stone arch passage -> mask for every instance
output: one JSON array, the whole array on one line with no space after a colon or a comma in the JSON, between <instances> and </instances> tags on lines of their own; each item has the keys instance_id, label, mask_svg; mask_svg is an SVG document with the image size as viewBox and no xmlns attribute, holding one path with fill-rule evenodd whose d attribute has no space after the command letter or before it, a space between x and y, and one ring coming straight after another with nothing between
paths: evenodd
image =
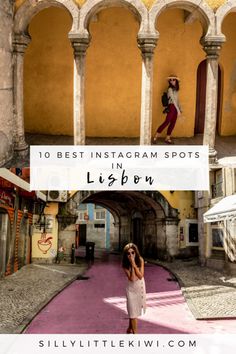
<instances>
[{"instance_id":1,"label":"stone arch passage","mask_svg":"<svg viewBox=\"0 0 236 354\"><path fill-rule=\"evenodd\" d=\"M173 256L178 253L177 242L177 237L178 213L177 209L172 208L160 192L151 192L103 191L101 192L78 192L73 199L80 203L93 203L101 205L110 210L113 210L117 217L119 228L119 249L122 250L124 245L128 242L136 242L139 246L142 253L146 256L162 259L167 256ZM140 227L138 236L132 233ZM142 219L142 224L137 221Z\"/></svg>"},{"instance_id":2,"label":"stone arch passage","mask_svg":"<svg viewBox=\"0 0 236 354\"><path fill-rule=\"evenodd\" d=\"M141 98L139 103L132 106L136 107L138 104L139 116L137 116L136 111L133 114L136 124L140 122L140 133L138 134L135 129L132 133L126 131L129 137L135 137L140 136L140 144L149 144L151 139L151 122L150 118L151 114L151 92L152 72L151 68L152 64L147 57L154 49L156 44L157 35L155 30L154 34L149 32L148 13L147 8L141 0L102 0L98 1L94 0L89 0L81 7L80 16L79 36L84 38L86 42L86 38L90 38L89 29L89 24L93 16L102 9L115 7L117 6L125 8L134 13L139 23L139 30L137 27L138 41L138 45L142 52L143 59L142 66L142 83L140 83L141 91ZM85 122L84 115L84 108L82 103L80 106L79 123L78 125L82 127L81 131L84 131ZM84 68L84 61L81 58L79 68ZM74 140L84 142L85 138L82 136ZM84 70L80 69L80 77L84 77ZM129 54L128 49L126 54ZM83 85L83 80L80 84Z\"/></svg>"},{"instance_id":3,"label":"stone arch passage","mask_svg":"<svg viewBox=\"0 0 236 354\"><path fill-rule=\"evenodd\" d=\"M163 110L160 99L163 92L167 87L168 84L166 79L171 73L180 76L180 90L179 95L184 117L189 119L178 120L173 132L173 135L177 137L189 137L194 135L194 123L195 119L194 108L196 105L196 80L195 75L198 63L204 59L204 55L200 42L201 36L211 33L210 24L213 20L213 12L210 7L208 11L199 9L196 2L186 1L168 1L164 4L160 2L156 2L150 10L151 22L159 32L159 38L154 58L153 107L153 135L158 126L162 123L165 118L162 112ZM165 129L163 136L167 133Z\"/></svg>"}]
</instances>

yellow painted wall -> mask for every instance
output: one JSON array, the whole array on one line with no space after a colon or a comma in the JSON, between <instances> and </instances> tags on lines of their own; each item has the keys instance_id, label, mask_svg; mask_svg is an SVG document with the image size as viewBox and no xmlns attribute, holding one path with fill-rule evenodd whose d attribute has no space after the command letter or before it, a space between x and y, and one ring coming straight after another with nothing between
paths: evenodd
<instances>
[{"instance_id":1,"label":"yellow painted wall","mask_svg":"<svg viewBox=\"0 0 236 354\"><path fill-rule=\"evenodd\" d=\"M86 67L85 102L86 124L86 135L92 137L138 137L140 128L141 74L141 55L137 45L136 37L139 26L138 22L129 11L123 8L112 8L101 11L98 15L90 24L90 30L92 37L91 44L87 52ZM30 33L32 37L32 42L26 52L25 59L24 89L25 99L25 128L27 132L33 132L51 134L73 135L73 52L67 35L71 27L71 19L66 10L55 8L49 8L41 12L32 19L30 26ZM173 135L189 137L194 135L196 95L196 83L197 67L206 56L199 42L202 32L201 24L197 21L191 24L184 24L184 14L182 10L168 9L161 14L157 22L157 26L160 36L154 57L153 124L152 135L165 118L162 112L161 97L162 93L167 87L166 77L171 73L177 74L181 78L179 95L184 114L178 119ZM236 134L235 114L236 110L236 47L234 43L236 32L234 24L236 14L229 14L223 23L223 32L227 38L220 56L220 62L223 72L224 90L220 131L222 135Z\"/></svg>"},{"instance_id":2,"label":"yellow painted wall","mask_svg":"<svg viewBox=\"0 0 236 354\"><path fill-rule=\"evenodd\" d=\"M141 54L137 46L136 36L139 28L139 24L128 10L121 8L115 8L102 11L98 14L97 22L91 22L90 29L92 37L91 45L88 51L86 70L86 103L85 107L86 119L86 136L118 136L122 137L127 136L131 137L135 136L139 136L140 122L141 79Z\"/></svg>"},{"instance_id":3,"label":"yellow painted wall","mask_svg":"<svg viewBox=\"0 0 236 354\"><path fill-rule=\"evenodd\" d=\"M30 25L29 30L32 40L25 54L24 71L24 96L25 118L25 128L27 132L33 132L49 134L54 134L73 135L73 53L72 48L67 36L71 28L72 23L70 15L63 9L53 7L42 11L33 18Z\"/></svg>"},{"instance_id":4,"label":"yellow painted wall","mask_svg":"<svg viewBox=\"0 0 236 354\"><path fill-rule=\"evenodd\" d=\"M52 237L51 241L52 245L51 246L45 254L43 252L41 248L41 251L38 245L38 242L41 238L41 233L38 231L33 233L32 238L32 260L40 258L46 261L46 260L50 261L50 260L54 259L57 253L58 245L58 223L56 217L56 216L58 212L58 203L50 203L49 202L48 207L46 207L44 211L45 215L51 216L53 220L53 226L52 231L51 233L47 233L46 237Z\"/></svg>"},{"instance_id":5,"label":"yellow painted wall","mask_svg":"<svg viewBox=\"0 0 236 354\"><path fill-rule=\"evenodd\" d=\"M196 211L195 211L194 207L195 201L194 192L190 191L173 191L175 192L171 193L168 191L163 191L162 194L168 201L170 205L174 208L177 208L179 212L179 217L180 221L178 227L178 243L180 248L185 248L186 246L186 220L191 219L197 219ZM183 227L184 231L184 240L180 240L180 227Z\"/></svg>"},{"instance_id":6,"label":"yellow painted wall","mask_svg":"<svg viewBox=\"0 0 236 354\"><path fill-rule=\"evenodd\" d=\"M157 28L160 34L160 38L155 52L154 73L153 111L153 135L157 128L164 120L166 116L162 113L163 109L161 102L161 98L163 91L167 90L168 84L166 79L171 73L180 76L180 86L179 97L183 112L182 116L178 118L175 128L173 132L173 136L183 136L188 137L194 135L196 96L196 88L197 70L199 63L206 57L199 42L202 32L201 24L197 21L191 24L184 24L184 11L175 9L162 12L157 23ZM166 130L161 134L165 137Z\"/></svg>"},{"instance_id":7,"label":"yellow painted wall","mask_svg":"<svg viewBox=\"0 0 236 354\"><path fill-rule=\"evenodd\" d=\"M128 10L121 8L112 8L100 12L96 20L90 23L90 30L92 37L92 41L87 53L86 64L85 110L86 114L86 136L135 137L139 136L140 124L141 78L141 55L136 40L139 24ZM73 135L73 114L72 110L73 102L73 55L67 35L71 25L69 16L63 9L51 8L43 11L34 18L30 26L32 41L27 51L25 59L25 123L26 131L53 134ZM166 78L170 72L176 72L181 78L181 87L180 96L185 118L178 121L175 131L175 136L193 136L195 113L196 74L198 64L204 59L204 54L199 43L202 28L198 22L191 24L184 24L183 10L170 10L164 12L159 19L157 27L160 32L160 38L155 54L154 77L153 112L153 133L164 118L160 101L162 92L166 87ZM195 54L192 59L193 50Z\"/></svg>"},{"instance_id":8,"label":"yellow painted wall","mask_svg":"<svg viewBox=\"0 0 236 354\"><path fill-rule=\"evenodd\" d=\"M220 62L222 70L223 75L222 76L224 81L223 84L223 97L222 114L221 127L220 131L221 135L232 135L236 134L236 45L235 41L236 35L236 28L235 24L236 18L236 13L230 13L225 19L223 23L222 31L228 40L223 44L222 50L220 54Z\"/></svg>"},{"instance_id":9,"label":"yellow painted wall","mask_svg":"<svg viewBox=\"0 0 236 354\"><path fill-rule=\"evenodd\" d=\"M168 191L161 191L161 193L166 199L173 208L177 208L179 211L179 218L182 219L192 219L196 218L196 213L194 207L194 192L190 191L174 191L172 194Z\"/></svg>"}]
</instances>

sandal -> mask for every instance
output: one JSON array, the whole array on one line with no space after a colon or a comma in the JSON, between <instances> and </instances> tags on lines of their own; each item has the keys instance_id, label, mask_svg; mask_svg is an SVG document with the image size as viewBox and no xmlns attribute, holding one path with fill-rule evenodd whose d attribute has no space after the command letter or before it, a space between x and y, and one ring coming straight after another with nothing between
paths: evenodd
<instances>
[{"instance_id":1,"label":"sandal","mask_svg":"<svg viewBox=\"0 0 236 354\"><path fill-rule=\"evenodd\" d=\"M153 137L153 144L156 144L157 140L157 137Z\"/></svg>"},{"instance_id":2,"label":"sandal","mask_svg":"<svg viewBox=\"0 0 236 354\"><path fill-rule=\"evenodd\" d=\"M171 139L165 139L165 143L168 144L172 144L173 143Z\"/></svg>"},{"instance_id":3,"label":"sandal","mask_svg":"<svg viewBox=\"0 0 236 354\"><path fill-rule=\"evenodd\" d=\"M134 331L130 328L127 328L126 334L127 333L128 334L132 334L133 332Z\"/></svg>"}]
</instances>

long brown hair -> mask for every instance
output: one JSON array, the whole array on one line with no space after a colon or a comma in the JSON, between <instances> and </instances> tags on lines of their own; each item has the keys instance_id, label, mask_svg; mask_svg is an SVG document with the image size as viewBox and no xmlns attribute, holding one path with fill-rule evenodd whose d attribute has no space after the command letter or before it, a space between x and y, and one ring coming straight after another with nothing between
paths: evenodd
<instances>
[{"instance_id":1,"label":"long brown hair","mask_svg":"<svg viewBox=\"0 0 236 354\"><path fill-rule=\"evenodd\" d=\"M122 267L128 269L130 268L130 264L127 253L129 249L133 249L135 252L135 262L138 267L141 267L141 257L138 248L135 244L131 243L129 243L124 247L123 251L122 260Z\"/></svg>"},{"instance_id":2,"label":"long brown hair","mask_svg":"<svg viewBox=\"0 0 236 354\"><path fill-rule=\"evenodd\" d=\"M175 79L176 83L175 87L174 85L171 85L173 84L169 81L171 80L168 80L169 86L169 88L172 88L174 90L179 91L180 86L179 85L179 80L177 79Z\"/></svg>"}]
</instances>

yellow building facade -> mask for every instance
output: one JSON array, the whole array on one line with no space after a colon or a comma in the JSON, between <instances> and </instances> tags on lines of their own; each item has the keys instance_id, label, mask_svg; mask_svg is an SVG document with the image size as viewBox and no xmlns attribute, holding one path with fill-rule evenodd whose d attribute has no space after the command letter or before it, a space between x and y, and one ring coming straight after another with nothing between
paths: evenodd
<instances>
[{"instance_id":1,"label":"yellow building facade","mask_svg":"<svg viewBox=\"0 0 236 354\"><path fill-rule=\"evenodd\" d=\"M140 137L141 90L142 84L142 59L137 43L137 36L139 29L139 18L126 7L117 7L115 3L108 8L98 11L89 24L91 39L86 55L85 74L85 129L87 137ZM37 13L30 21L29 28L31 42L25 52L24 65L24 120L26 132L59 135L73 135L73 52L68 35L72 25L72 19L67 9L52 6ZM155 24L159 37L154 53L152 108L152 136L164 117L162 111L161 98L162 92L168 87L166 78L171 72L180 76L180 99L183 110L183 114L178 121L173 135L177 137L191 137L196 133L197 95L199 88L197 73L199 65L205 60L206 54L200 42L204 30L198 15L189 19L187 11L177 4L166 8L160 13ZM222 29L226 39L219 54L220 84L218 97L219 101L217 130L220 135L236 135L236 91L235 65L236 55L234 41L236 32L234 24L236 15L230 12L224 19ZM225 1L209 1L205 3L216 11ZM17 12L25 1L16 1ZM150 9L154 2L146 1L145 6ZM86 2L75 1L80 7Z\"/></svg>"}]
</instances>

